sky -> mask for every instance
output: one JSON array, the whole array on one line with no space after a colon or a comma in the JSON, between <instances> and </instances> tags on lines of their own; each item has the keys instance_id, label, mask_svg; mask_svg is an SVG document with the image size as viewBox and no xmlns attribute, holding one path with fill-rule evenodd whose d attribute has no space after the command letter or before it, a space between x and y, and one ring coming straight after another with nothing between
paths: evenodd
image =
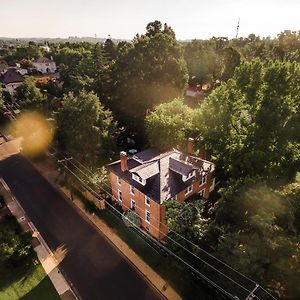
<instances>
[{"instance_id":1,"label":"sky","mask_svg":"<svg viewBox=\"0 0 300 300\"><path fill-rule=\"evenodd\" d=\"M300 30L300 0L185 0L0 0L0 37L46 37L95 36L105 38L109 35L113 38L124 39L132 39L137 33L144 34L146 25L151 21L158 20L171 26L180 40L199 38L209 38L213 36L225 36L231 38L235 36L238 19L240 18L239 36L245 37L252 33L257 35L274 37L283 30Z\"/></svg>"}]
</instances>

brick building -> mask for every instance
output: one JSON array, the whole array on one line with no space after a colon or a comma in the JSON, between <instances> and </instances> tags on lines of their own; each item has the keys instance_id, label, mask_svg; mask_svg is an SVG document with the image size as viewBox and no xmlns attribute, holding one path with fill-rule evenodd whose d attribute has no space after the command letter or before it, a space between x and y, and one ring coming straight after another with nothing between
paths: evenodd
<instances>
[{"instance_id":1,"label":"brick building","mask_svg":"<svg viewBox=\"0 0 300 300\"><path fill-rule=\"evenodd\" d=\"M165 213L164 202L173 199L180 201L184 201L189 198L197 195L205 199L209 198L209 194L214 188L215 182L214 173L215 165L203 158L199 157L193 155L193 139L188 139L188 152L186 153L174 149L163 153L155 149L151 148L138 153L128 158L125 151L120 153L120 160L110 164L108 168L110 172L110 180L112 188L113 200L121 205L123 210L126 211L130 208L136 212L141 218L142 227L148 231L153 236L158 239L162 239L169 232L164 222Z\"/></svg>"}]
</instances>

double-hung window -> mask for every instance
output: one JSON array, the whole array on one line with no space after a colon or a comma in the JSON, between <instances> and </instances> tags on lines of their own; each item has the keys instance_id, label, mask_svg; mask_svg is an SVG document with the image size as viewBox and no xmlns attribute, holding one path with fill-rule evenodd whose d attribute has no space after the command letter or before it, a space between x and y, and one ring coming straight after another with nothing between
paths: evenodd
<instances>
[{"instance_id":1,"label":"double-hung window","mask_svg":"<svg viewBox=\"0 0 300 300\"><path fill-rule=\"evenodd\" d=\"M150 200L151 200L146 194L145 199L145 204L148 206L150 206Z\"/></svg>"},{"instance_id":2,"label":"double-hung window","mask_svg":"<svg viewBox=\"0 0 300 300\"><path fill-rule=\"evenodd\" d=\"M122 201L122 193L119 189L118 191L118 199L121 203Z\"/></svg>"},{"instance_id":3,"label":"double-hung window","mask_svg":"<svg viewBox=\"0 0 300 300\"><path fill-rule=\"evenodd\" d=\"M150 212L146 210L145 213L145 221L150 224Z\"/></svg>"},{"instance_id":4,"label":"double-hung window","mask_svg":"<svg viewBox=\"0 0 300 300\"><path fill-rule=\"evenodd\" d=\"M130 192L133 196L135 193L135 188L132 186L130 186Z\"/></svg>"},{"instance_id":5,"label":"double-hung window","mask_svg":"<svg viewBox=\"0 0 300 300\"><path fill-rule=\"evenodd\" d=\"M187 195L191 193L193 189L193 186L191 185L187 187L185 191L185 195Z\"/></svg>"},{"instance_id":6,"label":"double-hung window","mask_svg":"<svg viewBox=\"0 0 300 300\"><path fill-rule=\"evenodd\" d=\"M131 201L131 210L135 210L135 202L132 198Z\"/></svg>"},{"instance_id":7,"label":"double-hung window","mask_svg":"<svg viewBox=\"0 0 300 300\"><path fill-rule=\"evenodd\" d=\"M207 180L207 176L205 174L201 179L200 185L201 185L205 184Z\"/></svg>"},{"instance_id":8,"label":"double-hung window","mask_svg":"<svg viewBox=\"0 0 300 300\"><path fill-rule=\"evenodd\" d=\"M117 181L118 185L121 185L121 181L122 181L120 177L118 175L117 177Z\"/></svg>"}]
</instances>

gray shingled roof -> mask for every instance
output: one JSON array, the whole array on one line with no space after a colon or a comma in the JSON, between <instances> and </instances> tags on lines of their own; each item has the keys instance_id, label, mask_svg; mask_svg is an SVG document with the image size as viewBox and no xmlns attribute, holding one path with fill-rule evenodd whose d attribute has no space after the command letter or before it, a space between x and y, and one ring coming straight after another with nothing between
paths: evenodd
<instances>
[{"instance_id":1,"label":"gray shingled roof","mask_svg":"<svg viewBox=\"0 0 300 300\"><path fill-rule=\"evenodd\" d=\"M196 181L200 181L203 176L210 172L214 171L214 164L205 160L203 160L195 156L192 156L177 150L174 150L162 153L155 149L151 148L137 154L128 158L128 171L122 172L120 166L120 160L109 165L108 164L108 169L137 189L155 201L160 204L173 197ZM146 180L146 184L144 186L132 178L133 173L137 174L142 178ZM182 179L182 175L187 176L190 172L195 170L196 176L195 176L184 182Z\"/></svg>"},{"instance_id":2,"label":"gray shingled roof","mask_svg":"<svg viewBox=\"0 0 300 300\"><path fill-rule=\"evenodd\" d=\"M46 57L40 57L38 58L35 60L34 59L34 63L49 63L53 61Z\"/></svg>"},{"instance_id":3,"label":"gray shingled roof","mask_svg":"<svg viewBox=\"0 0 300 300\"><path fill-rule=\"evenodd\" d=\"M1 82L3 82L5 84L15 83L22 82L24 81L23 76L14 68L9 68L5 73L1 75Z\"/></svg>"}]
</instances>

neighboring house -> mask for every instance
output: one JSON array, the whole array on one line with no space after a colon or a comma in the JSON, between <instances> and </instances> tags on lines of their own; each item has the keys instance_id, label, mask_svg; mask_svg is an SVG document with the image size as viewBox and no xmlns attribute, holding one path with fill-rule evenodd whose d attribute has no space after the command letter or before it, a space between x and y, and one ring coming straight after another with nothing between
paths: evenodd
<instances>
[{"instance_id":1,"label":"neighboring house","mask_svg":"<svg viewBox=\"0 0 300 300\"><path fill-rule=\"evenodd\" d=\"M184 201L189 198L194 197L208 199L210 192L214 189L215 181L213 177L215 166L214 164L202 158L193 155L193 139L189 139L188 144L188 154L174 149L165 153L161 153L157 150L152 148L138 153L128 158L125 152L120 152L120 160L108 165L114 201L121 205L123 210L133 209L141 218L142 227L148 231L153 236L158 239L163 239L168 233L168 229L164 223L165 213L164 203L171 199L175 199L179 201Z\"/></svg>"},{"instance_id":2,"label":"neighboring house","mask_svg":"<svg viewBox=\"0 0 300 300\"><path fill-rule=\"evenodd\" d=\"M4 72L9 68L7 64L5 63L0 63L0 74Z\"/></svg>"},{"instance_id":3,"label":"neighboring house","mask_svg":"<svg viewBox=\"0 0 300 300\"><path fill-rule=\"evenodd\" d=\"M198 98L201 96L202 87L197 85L198 86L191 86L187 88L185 94L187 97Z\"/></svg>"},{"instance_id":4,"label":"neighboring house","mask_svg":"<svg viewBox=\"0 0 300 300\"><path fill-rule=\"evenodd\" d=\"M37 59L32 62L33 66L35 67L37 71L41 72L42 74L51 73L55 73L56 71L57 70L55 61L49 59L45 57L42 57Z\"/></svg>"},{"instance_id":5,"label":"neighboring house","mask_svg":"<svg viewBox=\"0 0 300 300\"><path fill-rule=\"evenodd\" d=\"M2 86L4 90L10 93L10 95L13 95L15 92L16 88L22 85L23 81L24 81L23 77L20 73L16 68L9 68L7 71L3 72L0 76L0 81Z\"/></svg>"}]
</instances>

